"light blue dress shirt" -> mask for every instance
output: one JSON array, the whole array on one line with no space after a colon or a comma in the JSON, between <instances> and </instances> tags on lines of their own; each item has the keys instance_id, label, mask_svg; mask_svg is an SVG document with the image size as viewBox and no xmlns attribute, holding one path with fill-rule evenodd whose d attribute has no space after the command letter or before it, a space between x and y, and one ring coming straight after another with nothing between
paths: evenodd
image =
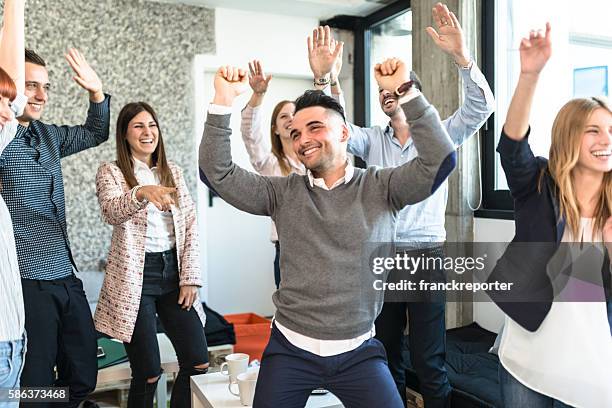
<instances>
[{"instance_id":1,"label":"light blue dress shirt","mask_svg":"<svg viewBox=\"0 0 612 408\"><path fill-rule=\"evenodd\" d=\"M434 194L422 202L405 207L400 213L396 224L395 241L406 247L429 246L430 243L442 243L446 240L445 221L445 214L448 192L448 184L446 180ZM463 105L447 119L443 123L455 145L459 147L465 140L478 131L492 113L494 108L494 96L484 76L475 63L471 67L459 69L463 82L465 97ZM350 136L348 143L348 151L364 160L368 166L395 167L414 159L418 154L411 138L402 147L394 135L393 128L389 125L383 128L379 126L364 128L349 123Z\"/></svg>"}]
</instances>

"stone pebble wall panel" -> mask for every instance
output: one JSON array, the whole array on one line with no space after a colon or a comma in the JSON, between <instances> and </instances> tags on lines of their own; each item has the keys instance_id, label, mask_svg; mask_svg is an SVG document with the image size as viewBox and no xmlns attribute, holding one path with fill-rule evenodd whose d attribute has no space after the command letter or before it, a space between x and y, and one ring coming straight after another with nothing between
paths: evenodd
<instances>
[{"instance_id":1,"label":"stone pebble wall panel","mask_svg":"<svg viewBox=\"0 0 612 408\"><path fill-rule=\"evenodd\" d=\"M98 147L64 159L63 166L69 236L78 267L82 271L99 271L110 245L111 227L102 222L95 192L95 174L100 163L115 159L115 124L119 110L126 102L145 101L151 104L158 114L169 159L179 164L184 170L188 185L195 199L197 166L193 133L193 96L192 61L195 54L215 54L214 10L200 7L164 4L139 0L28 0L26 6L26 46L35 50L46 60L52 87L43 117L45 123L80 125L85 120L88 104L88 95L72 79L72 72L63 56L68 47L79 48L102 79L105 92L112 94L110 140Z\"/></svg>"}]
</instances>

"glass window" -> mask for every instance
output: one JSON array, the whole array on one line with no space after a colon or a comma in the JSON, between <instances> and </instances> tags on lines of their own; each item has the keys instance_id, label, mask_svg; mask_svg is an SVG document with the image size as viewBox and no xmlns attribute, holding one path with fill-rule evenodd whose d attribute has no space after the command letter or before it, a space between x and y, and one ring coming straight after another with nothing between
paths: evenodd
<instances>
[{"instance_id":1,"label":"glass window","mask_svg":"<svg viewBox=\"0 0 612 408\"><path fill-rule=\"evenodd\" d=\"M495 120L495 132L496 144L505 119L509 103L520 72L520 61L518 49L521 38L528 35L530 29L544 29L546 21L550 21L552 28L553 54L541 75L532 107L530 145L536 155L548 157L552 124L557 113L564 104L573 97L592 96L607 96L612 68L612 31L609 27L612 13L612 2L597 0L581 0L579 4L565 0L499 0L496 4L495 15L495 93L497 102ZM499 162L499 156L495 153L494 170L495 190L507 190L507 183Z\"/></svg>"},{"instance_id":2,"label":"glass window","mask_svg":"<svg viewBox=\"0 0 612 408\"><path fill-rule=\"evenodd\" d=\"M373 67L377 64L388 58L396 57L404 61L410 68L412 65L412 12L408 10L371 26L370 31L369 63L370 71L368 74L370 76L369 103L369 108L370 114L368 120L368 126L376 125L385 126L388 122L389 118L383 113L378 100L378 87L374 75Z\"/></svg>"}]
</instances>

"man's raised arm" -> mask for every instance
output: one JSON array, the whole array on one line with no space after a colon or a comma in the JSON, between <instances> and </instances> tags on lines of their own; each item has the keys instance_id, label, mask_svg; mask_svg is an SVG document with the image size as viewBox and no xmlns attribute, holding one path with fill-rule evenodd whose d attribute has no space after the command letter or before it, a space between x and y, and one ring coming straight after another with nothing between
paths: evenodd
<instances>
[{"instance_id":1,"label":"man's raised arm","mask_svg":"<svg viewBox=\"0 0 612 408\"><path fill-rule=\"evenodd\" d=\"M206 177L211 185L223 199L236 208L257 215L273 215L276 199L275 192L270 178L264 177L247 171L239 167L232 161L230 137L232 133L230 125L231 108L236 97L248 89L248 79L246 71L237 67L223 66L216 72L214 81L215 95L212 103L209 108L202 139L199 149L199 164L200 170Z\"/></svg>"},{"instance_id":2,"label":"man's raised arm","mask_svg":"<svg viewBox=\"0 0 612 408\"><path fill-rule=\"evenodd\" d=\"M342 107L346 112L346 102L339 83L339 77L342 67L343 42L334 39L331 30L329 26L319 26L313 30L312 36L307 38L309 64L314 77L314 85L316 89L321 90L338 101ZM365 160L367 157L370 146L370 136L373 132L369 128L361 127L347 121L347 125L351 134L348 143L348 152Z\"/></svg>"},{"instance_id":3,"label":"man's raised arm","mask_svg":"<svg viewBox=\"0 0 612 408\"><path fill-rule=\"evenodd\" d=\"M419 153L417 157L401 166L381 170L383 177L388 177L388 194L389 200L395 210L401 210L404 206L422 201L434 193L456 166L456 153L454 145L440 120L438 112L412 84L409 71L405 64L397 59L390 59L375 66L375 76L380 88L396 93L411 130L411 135L416 148Z\"/></svg>"},{"instance_id":4,"label":"man's raised arm","mask_svg":"<svg viewBox=\"0 0 612 408\"><path fill-rule=\"evenodd\" d=\"M23 94L25 89L25 62L24 51L25 47L24 42L24 16L25 0L7 0L4 2L3 19L3 24L0 33L0 67L4 69L11 77L14 81L19 94Z\"/></svg>"},{"instance_id":5,"label":"man's raised arm","mask_svg":"<svg viewBox=\"0 0 612 408\"><path fill-rule=\"evenodd\" d=\"M432 17L437 27L437 31L431 26L425 29L438 48L451 57L459 69L463 81L464 99L463 105L442 123L444 123L453 142L458 147L468 138L476 133L493 112L495 103L493 94L484 76L471 58L465 42L464 33L459 21L453 12L450 12L446 5L439 3L432 8Z\"/></svg>"},{"instance_id":6,"label":"man's raised arm","mask_svg":"<svg viewBox=\"0 0 612 408\"><path fill-rule=\"evenodd\" d=\"M79 126L55 126L60 149L61 158L66 157L97 146L107 141L109 137L110 115L110 95L104 94L102 82L100 78L79 50L72 48L64 55L74 74L73 79L80 87L88 92L90 102L85 123Z\"/></svg>"}]
</instances>

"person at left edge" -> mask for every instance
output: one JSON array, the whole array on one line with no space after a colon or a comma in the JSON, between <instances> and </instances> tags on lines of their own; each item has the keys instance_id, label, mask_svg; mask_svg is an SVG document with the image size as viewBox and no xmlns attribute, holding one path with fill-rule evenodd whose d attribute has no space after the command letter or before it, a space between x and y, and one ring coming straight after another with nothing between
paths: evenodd
<instances>
[{"instance_id":1,"label":"person at left edge","mask_svg":"<svg viewBox=\"0 0 612 408\"><path fill-rule=\"evenodd\" d=\"M0 388L18 388L26 348L25 317L20 276L11 217L2 196L0 196ZM12 142L17 131L18 123L15 116L20 116L27 101L24 93L24 18L25 0L5 0L4 4L2 28L0 34L0 155L6 146ZM13 398L9 399L1 398L0 408L16 408L19 404L19 399ZM2 158L0 156L0 169L4 166Z\"/></svg>"},{"instance_id":2,"label":"person at left edge","mask_svg":"<svg viewBox=\"0 0 612 408\"><path fill-rule=\"evenodd\" d=\"M47 124L40 121L49 96L50 84L45 61L31 49L25 52L25 95L29 98L23 114L18 118L19 124L15 138L1 154L5 165L0 173L1 193L11 214L22 282L25 311L25 324L28 335L28 349L21 380L21 387L40 387L47 386L68 387L70 401L64 406L77 407L95 387L97 374L96 336L89 306L81 282L75 275L76 267L67 233L64 188L61 159L103 143L109 136L110 96L103 93L101 80L78 50L70 49L65 57L74 72L74 81L89 93L89 108L85 124L78 126L60 126ZM30 403L27 408L48 404Z\"/></svg>"}]
</instances>

